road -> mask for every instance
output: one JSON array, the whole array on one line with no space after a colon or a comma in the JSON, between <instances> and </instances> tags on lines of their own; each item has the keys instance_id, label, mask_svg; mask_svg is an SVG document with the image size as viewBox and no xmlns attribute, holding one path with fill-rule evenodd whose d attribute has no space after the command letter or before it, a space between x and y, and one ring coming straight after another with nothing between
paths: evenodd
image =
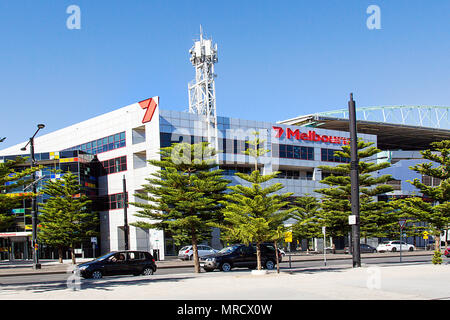
<instances>
[{"instance_id":1,"label":"road","mask_svg":"<svg viewBox=\"0 0 450 320\"><path fill-rule=\"evenodd\" d=\"M13 287L20 290L27 290L27 286L43 284L58 286L67 286L67 281L72 274L58 274L38 275L22 276L0 277L0 288L4 289ZM291 270L288 263L282 263L280 270L286 272L288 271L297 272L312 270L316 270L324 267L324 261L297 261L291 263ZM400 264L399 257L381 257L379 258L362 258L362 264L371 265L396 265ZM193 274L193 269L184 267L185 268L174 268L160 269L154 274L158 276L166 276L184 274ZM432 256L410 256L402 258L402 263L410 265L413 264L430 264ZM336 268L352 268L352 260L327 260L326 267L331 269ZM126 276L118 276L101 279L106 282L108 279L114 279L114 281L126 281L143 279L142 277ZM247 269L243 268L233 269L230 273L246 273L251 272ZM97 280L87 279L82 279L83 286L88 284ZM221 272L217 270L208 274L212 276ZM447 264L449 259L444 259ZM284 261L288 261L286 256Z\"/></svg>"}]
</instances>

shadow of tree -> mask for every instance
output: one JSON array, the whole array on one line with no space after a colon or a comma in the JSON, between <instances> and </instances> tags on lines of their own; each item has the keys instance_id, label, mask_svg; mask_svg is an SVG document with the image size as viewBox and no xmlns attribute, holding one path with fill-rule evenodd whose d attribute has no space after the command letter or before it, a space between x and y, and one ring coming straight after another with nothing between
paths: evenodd
<instances>
[{"instance_id":1,"label":"shadow of tree","mask_svg":"<svg viewBox=\"0 0 450 320\"><path fill-rule=\"evenodd\" d=\"M84 279L82 278L78 281L80 290L89 289L112 291L114 288L122 286L140 286L147 285L151 283L168 282L177 282L192 278L195 276L179 276L175 277L171 275L166 276L155 277L149 276L141 276L138 279L134 278L117 276L98 279ZM58 290L70 290L71 288L75 290L74 281L70 287L68 285L68 281L72 281L70 274L67 274L67 279L65 280L50 281L40 284L36 284L36 282L21 283L2 285L1 292L16 292L17 290L36 293L43 293Z\"/></svg>"}]
</instances>

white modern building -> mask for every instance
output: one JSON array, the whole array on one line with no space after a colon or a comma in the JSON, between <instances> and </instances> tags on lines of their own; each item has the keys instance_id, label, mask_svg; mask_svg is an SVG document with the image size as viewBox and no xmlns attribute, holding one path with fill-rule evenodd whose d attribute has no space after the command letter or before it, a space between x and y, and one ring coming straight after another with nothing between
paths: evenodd
<instances>
[{"instance_id":1,"label":"white modern building","mask_svg":"<svg viewBox=\"0 0 450 320\"><path fill-rule=\"evenodd\" d=\"M105 210L100 212L101 230L100 243L101 253L105 252L124 249L124 210L122 206L123 178L125 177L128 202L141 201L133 195L141 189L146 180L157 168L150 165L147 160L158 159L160 147L179 142L187 142L192 143L207 140L207 126L202 115L175 111L160 110L157 96L44 135L35 138L35 153L42 153L77 149L95 155L103 166L102 174L98 177L98 201L104 201ZM222 117L217 117L218 126L219 160L220 168L225 169L225 175L235 183L240 179L233 176L236 171L249 172L254 166L254 160L242 154L249 139L253 139L253 132L258 131L261 138L266 140L265 148L272 150L259 160L262 172L282 171L278 181L286 185L282 192L293 192L296 197L306 193L313 194L315 189L319 187L322 174L317 167L324 164L336 164L349 161L332 156L333 152L348 142L348 132L295 126ZM174 254L176 249L170 238L165 237L163 230L146 230L130 226L130 250L159 250L160 258L164 259L165 253ZM28 154L20 149L25 143L21 143L0 151L0 156ZM136 208L131 205L127 208L128 223L135 222ZM362 139L376 143L376 135L361 134ZM221 247L218 237L213 237L212 246Z\"/></svg>"}]
</instances>

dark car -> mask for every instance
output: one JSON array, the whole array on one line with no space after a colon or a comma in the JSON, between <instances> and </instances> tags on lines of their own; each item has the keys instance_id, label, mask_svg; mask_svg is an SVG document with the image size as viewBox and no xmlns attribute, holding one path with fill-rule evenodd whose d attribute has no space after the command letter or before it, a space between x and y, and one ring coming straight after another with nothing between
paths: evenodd
<instances>
[{"instance_id":1,"label":"dark car","mask_svg":"<svg viewBox=\"0 0 450 320\"><path fill-rule=\"evenodd\" d=\"M369 245L365 244L360 244L360 253L376 253L377 251L377 249ZM349 253L349 248L347 247L344 248L344 253L347 254Z\"/></svg>"},{"instance_id":2,"label":"dark car","mask_svg":"<svg viewBox=\"0 0 450 320\"><path fill-rule=\"evenodd\" d=\"M244 267L252 269L257 268L256 245L249 245L238 244L226 247L215 254L206 256L200 258L200 265L205 271L209 272L218 269L226 272L236 267ZM270 244L260 244L261 252L261 262L263 267L269 270L273 269L276 263L276 253L274 246ZM281 262L281 254L278 250L279 258Z\"/></svg>"},{"instance_id":3,"label":"dark car","mask_svg":"<svg viewBox=\"0 0 450 320\"><path fill-rule=\"evenodd\" d=\"M85 263L79 264L75 270L84 278L93 278L98 279L104 276L119 275L131 274L136 275L150 275L156 272L157 267L154 258L149 252L141 251L117 251L115 252L111 252L96 259Z\"/></svg>"}]
</instances>

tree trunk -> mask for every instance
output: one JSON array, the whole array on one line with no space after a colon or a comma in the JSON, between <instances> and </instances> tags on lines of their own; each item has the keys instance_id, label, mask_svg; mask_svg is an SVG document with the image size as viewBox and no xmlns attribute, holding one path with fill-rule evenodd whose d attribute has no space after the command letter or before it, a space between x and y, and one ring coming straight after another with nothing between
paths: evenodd
<instances>
[{"instance_id":1,"label":"tree trunk","mask_svg":"<svg viewBox=\"0 0 450 320\"><path fill-rule=\"evenodd\" d=\"M441 241L440 234L441 233L440 230L436 233L435 240L435 251L440 251L440 245Z\"/></svg>"},{"instance_id":2,"label":"tree trunk","mask_svg":"<svg viewBox=\"0 0 450 320\"><path fill-rule=\"evenodd\" d=\"M63 249L62 247L58 247L58 255L59 263L63 263Z\"/></svg>"},{"instance_id":3,"label":"tree trunk","mask_svg":"<svg viewBox=\"0 0 450 320\"><path fill-rule=\"evenodd\" d=\"M276 257L277 273L280 273L279 264L278 250L277 245L277 241L274 241L274 244Z\"/></svg>"},{"instance_id":4,"label":"tree trunk","mask_svg":"<svg viewBox=\"0 0 450 320\"><path fill-rule=\"evenodd\" d=\"M74 244L73 246L72 244L71 253L72 264L76 264L75 248Z\"/></svg>"},{"instance_id":5,"label":"tree trunk","mask_svg":"<svg viewBox=\"0 0 450 320\"><path fill-rule=\"evenodd\" d=\"M258 241L256 244L257 261L257 270L261 270L262 269L261 260L261 255L260 244Z\"/></svg>"},{"instance_id":6,"label":"tree trunk","mask_svg":"<svg viewBox=\"0 0 450 320\"><path fill-rule=\"evenodd\" d=\"M193 254L194 265L194 269L195 273L200 273L200 266L198 256L198 252L197 239L195 234L193 230L192 240Z\"/></svg>"}]
</instances>

